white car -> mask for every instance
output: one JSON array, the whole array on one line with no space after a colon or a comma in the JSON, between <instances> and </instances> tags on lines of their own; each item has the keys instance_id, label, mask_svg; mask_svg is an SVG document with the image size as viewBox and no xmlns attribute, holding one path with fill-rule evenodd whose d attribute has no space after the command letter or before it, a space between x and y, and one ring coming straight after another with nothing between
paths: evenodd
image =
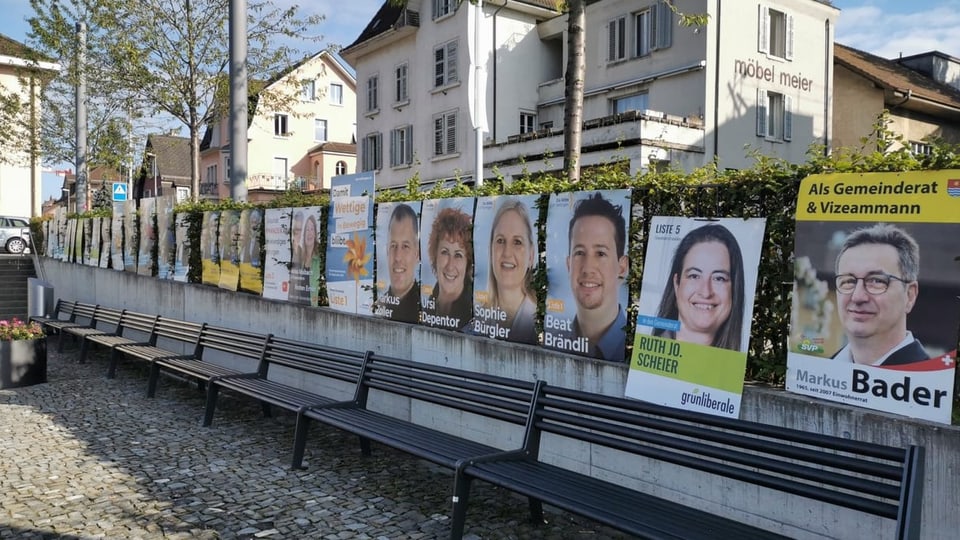
<instances>
[{"instance_id":1,"label":"white car","mask_svg":"<svg viewBox=\"0 0 960 540\"><path fill-rule=\"evenodd\" d=\"M6 252L14 254L21 254L30 245L30 238L29 219L21 217L0 216L0 247L4 248Z\"/></svg>"}]
</instances>

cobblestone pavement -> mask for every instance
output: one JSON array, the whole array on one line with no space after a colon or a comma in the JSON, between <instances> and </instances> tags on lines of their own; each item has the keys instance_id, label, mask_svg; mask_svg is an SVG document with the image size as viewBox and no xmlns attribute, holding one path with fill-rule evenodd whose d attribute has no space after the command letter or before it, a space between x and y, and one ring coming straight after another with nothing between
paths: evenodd
<instances>
[{"instance_id":1,"label":"cobblestone pavement","mask_svg":"<svg viewBox=\"0 0 960 540\"><path fill-rule=\"evenodd\" d=\"M316 424L308 444L306 471L289 469L295 416L281 411L266 419L255 402L222 394L214 427L202 428L203 398L195 386L174 378L163 378L155 398L146 399L146 370L139 364L124 364L114 380L105 379L106 357L93 354L86 364L75 363L76 352L57 353L50 347L47 384L0 391L0 538L131 539L428 539L448 537L451 473L374 443L373 457L362 458L356 437ZM548 509L548 524L536 527L527 522L526 500L478 481L473 487L466 534L467 539L608 539L624 537L587 520Z\"/></svg>"}]
</instances>

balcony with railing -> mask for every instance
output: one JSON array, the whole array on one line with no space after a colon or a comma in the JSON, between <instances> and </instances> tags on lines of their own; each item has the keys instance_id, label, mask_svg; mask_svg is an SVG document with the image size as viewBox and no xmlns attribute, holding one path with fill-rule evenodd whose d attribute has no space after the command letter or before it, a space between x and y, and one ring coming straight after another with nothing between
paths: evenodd
<instances>
[{"instance_id":1,"label":"balcony with railing","mask_svg":"<svg viewBox=\"0 0 960 540\"><path fill-rule=\"evenodd\" d=\"M322 180L312 176L287 176L274 174L256 173L248 176L247 181L247 189L252 190L257 189L271 191L285 191L290 190L308 192L317 191L324 188Z\"/></svg>"}]
</instances>

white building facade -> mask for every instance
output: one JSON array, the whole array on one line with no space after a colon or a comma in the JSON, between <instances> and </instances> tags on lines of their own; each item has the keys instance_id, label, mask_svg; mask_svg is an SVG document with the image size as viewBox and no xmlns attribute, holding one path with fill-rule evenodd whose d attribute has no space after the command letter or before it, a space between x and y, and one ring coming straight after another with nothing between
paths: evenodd
<instances>
[{"instance_id":1,"label":"white building facade","mask_svg":"<svg viewBox=\"0 0 960 540\"><path fill-rule=\"evenodd\" d=\"M741 168L753 163L749 150L795 162L804 161L810 144L830 145L833 30L840 10L816 0L771 0L767 1L677 0L672 2L681 13L709 15L706 27L680 27L678 14L661 0L603 0L587 5L583 166L628 162L631 174L652 167L676 166L688 170L716 160L722 168ZM412 0L404 9L384 5L354 44L343 50L343 57L356 68L359 91L357 118L360 170L377 170L379 186L401 186L414 177L423 183L473 178L480 132L485 177L512 176L528 171L560 171L563 161L564 77L567 55L567 17L554 10L549 0L495 0L483 3L482 16L474 4L452 0Z\"/></svg>"}]
</instances>

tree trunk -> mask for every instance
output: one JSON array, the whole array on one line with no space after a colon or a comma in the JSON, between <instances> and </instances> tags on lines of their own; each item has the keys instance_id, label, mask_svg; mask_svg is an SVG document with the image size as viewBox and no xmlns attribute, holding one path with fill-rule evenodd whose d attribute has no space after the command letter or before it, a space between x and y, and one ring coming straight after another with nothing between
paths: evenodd
<instances>
[{"instance_id":1,"label":"tree trunk","mask_svg":"<svg viewBox=\"0 0 960 540\"><path fill-rule=\"evenodd\" d=\"M568 179L572 184L580 180L580 163L582 139L583 111L585 68L585 0L570 0L568 18L568 41L567 45L568 55L565 77L564 143L564 167Z\"/></svg>"}]
</instances>

